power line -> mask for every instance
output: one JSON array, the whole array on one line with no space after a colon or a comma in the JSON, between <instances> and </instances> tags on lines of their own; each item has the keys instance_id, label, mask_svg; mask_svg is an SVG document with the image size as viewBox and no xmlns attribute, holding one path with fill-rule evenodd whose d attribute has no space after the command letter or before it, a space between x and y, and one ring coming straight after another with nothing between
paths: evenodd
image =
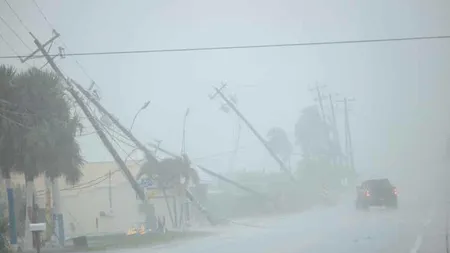
<instances>
[{"instance_id":1,"label":"power line","mask_svg":"<svg viewBox=\"0 0 450 253\"><path fill-rule=\"evenodd\" d=\"M2 34L1 32L0 34L0 39L2 39L5 44L9 49L10 47L10 49L14 54L18 56L19 55L12 46L13 45L10 45L6 39Z\"/></svg>"},{"instance_id":2,"label":"power line","mask_svg":"<svg viewBox=\"0 0 450 253\"><path fill-rule=\"evenodd\" d=\"M37 0L32 0L32 1L39 11L45 20L47 24L50 28L51 29L53 30L54 29L52 25L45 15L40 7L36 1Z\"/></svg>"},{"instance_id":3,"label":"power line","mask_svg":"<svg viewBox=\"0 0 450 253\"><path fill-rule=\"evenodd\" d=\"M12 45L10 44L2 34L1 32L0 34L0 38L4 43L14 54L18 56L19 55ZM26 62L24 63L28 65L26 66L32 67L32 65L30 63Z\"/></svg>"},{"instance_id":4,"label":"power line","mask_svg":"<svg viewBox=\"0 0 450 253\"><path fill-rule=\"evenodd\" d=\"M28 50L32 51L31 49L20 36L6 21L1 15L0 18L0 19L7 27L22 43ZM16 54L16 56L14 57L9 57L12 59L19 59L23 57L19 56L15 51L12 52ZM3 40L7 41L4 39L3 39Z\"/></svg>"},{"instance_id":5,"label":"power line","mask_svg":"<svg viewBox=\"0 0 450 253\"><path fill-rule=\"evenodd\" d=\"M61 189L60 191L67 191L80 190L93 187L103 182L109 178L110 171L104 175L91 180L85 183L79 184L72 187L69 187ZM38 190L40 191L36 191L37 195L40 196L44 195L45 190ZM111 171L111 176L120 171L121 170L116 170L112 172Z\"/></svg>"},{"instance_id":6,"label":"power line","mask_svg":"<svg viewBox=\"0 0 450 253\"><path fill-rule=\"evenodd\" d=\"M12 7L8 1L9 0L4 0L4 1L8 6L19 21L22 25L29 33L31 32L29 28L28 28L20 17L14 9L13 7L12 9Z\"/></svg>"},{"instance_id":7,"label":"power line","mask_svg":"<svg viewBox=\"0 0 450 253\"><path fill-rule=\"evenodd\" d=\"M294 43L278 44L243 45L233 46L206 47L188 48L159 49L139 50L117 51L103 51L93 52L67 53L66 56L93 56L116 55L142 54L155 53L187 52L200 51L212 51L225 50L248 49L278 48L300 47L307 46L339 45L348 44L378 43L387 42L417 41L422 40L427 40L450 39L450 35L442 35L440 36L430 36L408 37L378 39L356 40L331 41L317 42ZM0 59L8 59L22 57L26 56L0 56ZM51 57L57 56L54 53Z\"/></svg>"},{"instance_id":8,"label":"power line","mask_svg":"<svg viewBox=\"0 0 450 253\"><path fill-rule=\"evenodd\" d=\"M55 32L55 28L54 26L49 20L45 14L42 9L39 5L36 0L32 0L32 1L46 22L50 29L54 30ZM80 69L91 81L95 83L95 82L92 77L88 74L85 68L79 63L77 59L73 58ZM70 52L71 51L68 47L67 45L61 37L60 39L61 41L63 46ZM66 53L65 56L67 55Z\"/></svg>"}]
</instances>

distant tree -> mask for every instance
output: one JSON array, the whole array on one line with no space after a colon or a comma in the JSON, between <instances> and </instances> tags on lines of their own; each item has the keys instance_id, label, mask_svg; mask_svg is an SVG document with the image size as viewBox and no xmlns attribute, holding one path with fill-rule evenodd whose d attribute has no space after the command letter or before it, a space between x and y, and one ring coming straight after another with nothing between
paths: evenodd
<instances>
[{"instance_id":1,"label":"distant tree","mask_svg":"<svg viewBox=\"0 0 450 253\"><path fill-rule=\"evenodd\" d=\"M269 146L281 159L284 163L289 161L292 154L293 148L291 143L286 133L282 128L278 127L274 127L269 130L267 134L267 138L268 138L267 142Z\"/></svg>"}]
</instances>

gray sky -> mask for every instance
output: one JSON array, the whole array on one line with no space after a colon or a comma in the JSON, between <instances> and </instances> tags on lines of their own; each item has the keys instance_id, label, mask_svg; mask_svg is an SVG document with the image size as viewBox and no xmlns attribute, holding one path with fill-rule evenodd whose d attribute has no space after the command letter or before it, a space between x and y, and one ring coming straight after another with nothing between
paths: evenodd
<instances>
[{"instance_id":1,"label":"gray sky","mask_svg":"<svg viewBox=\"0 0 450 253\"><path fill-rule=\"evenodd\" d=\"M101 89L102 103L126 125L130 125L135 113L147 99L153 103L141 113L134 126L134 133L142 140L162 139L164 148L180 151L183 116L186 108L190 108L187 131L187 152L194 158L231 150L235 139L236 115L220 112L220 99L212 101L207 96L222 82L228 83L227 95L236 94L239 100L238 105L264 136L272 126L283 127L293 139L294 125L302 108L314 102L308 88L317 82L327 85L326 91L356 98L351 114L357 169L362 172L375 173L386 168L406 169L423 166L440 155L445 136L449 133L449 104L446 100L449 93L450 44L448 40L266 49L81 57L77 58ZM198 47L382 38L416 36L449 35L450 1L387 0L371 1L277 0L177 1L157 0L153 1L69 0L36 0L59 33L71 52ZM238 168L259 169L264 166L276 168L250 132L243 126L240 150L237 163ZM51 37L51 30L31 0L8 0L31 31L43 41ZM84 156L90 161L112 160L95 136L81 138ZM77 67L72 57L56 61L68 75L88 87L91 80ZM33 42L25 29L1 0L0 13L31 47ZM203 159L197 161L220 171L228 170L228 156L220 156L215 159ZM20 54L30 53L1 22L0 31ZM0 40L0 56L13 54ZM2 60L1 62L24 67L19 62ZM338 111L339 124L343 124L341 107ZM43 63L34 62L38 67Z\"/></svg>"}]
</instances>

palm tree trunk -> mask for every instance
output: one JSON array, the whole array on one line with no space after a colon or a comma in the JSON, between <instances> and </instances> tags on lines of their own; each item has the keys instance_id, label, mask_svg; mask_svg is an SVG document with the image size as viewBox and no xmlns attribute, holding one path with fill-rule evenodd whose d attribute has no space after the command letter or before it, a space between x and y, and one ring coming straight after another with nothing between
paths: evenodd
<instances>
[{"instance_id":1,"label":"palm tree trunk","mask_svg":"<svg viewBox=\"0 0 450 253\"><path fill-rule=\"evenodd\" d=\"M169 202L167 197L167 193L166 192L165 187L161 187L162 191L166 204L168 210L169 216L171 220L172 226L175 226L174 219L174 217L173 217Z\"/></svg>"},{"instance_id":2,"label":"palm tree trunk","mask_svg":"<svg viewBox=\"0 0 450 253\"><path fill-rule=\"evenodd\" d=\"M29 176L25 175L26 183L26 211L25 226L24 247L25 250L29 250L33 249L33 239L32 232L30 232L30 225L33 221L33 207L34 185L34 178L33 178Z\"/></svg>"},{"instance_id":3,"label":"palm tree trunk","mask_svg":"<svg viewBox=\"0 0 450 253\"><path fill-rule=\"evenodd\" d=\"M13 188L12 185L10 171L9 169L5 169L3 172L5 177L5 182L7 194L8 206L9 228L10 242L13 248L15 249L17 244L17 235L16 218Z\"/></svg>"}]
</instances>

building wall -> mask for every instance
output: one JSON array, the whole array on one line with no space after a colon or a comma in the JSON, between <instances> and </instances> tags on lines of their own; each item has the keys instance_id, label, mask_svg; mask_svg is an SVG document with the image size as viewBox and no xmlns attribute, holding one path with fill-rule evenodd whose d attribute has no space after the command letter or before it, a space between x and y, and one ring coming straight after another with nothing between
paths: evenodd
<instances>
[{"instance_id":1,"label":"building wall","mask_svg":"<svg viewBox=\"0 0 450 253\"><path fill-rule=\"evenodd\" d=\"M83 176L77 185L70 185L62 178L59 179L59 183L61 192L61 207L64 218L64 227L66 236L71 236L81 234L86 234L110 232L126 232L131 226L145 221L145 214L141 212L142 206L142 202L138 200L135 193L130 184L114 162L100 162L96 163L88 163L82 169ZM165 217L167 228L173 227L168 209L162 193L155 188L149 202L154 208L156 217ZM43 176L35 178L36 201L41 208L45 208L45 181ZM131 161L128 165L130 171L134 176L138 173L139 165ZM13 180L16 184L25 184L23 175L14 175ZM168 189L169 202L170 208L173 212L174 198L174 193ZM201 220L198 213L190 207L192 221ZM109 195L109 188L111 188L112 208L112 213L110 210ZM177 211L180 211L181 200L177 198ZM100 212L111 215L102 216ZM95 223L98 218L98 229ZM108 176L111 171L111 177Z\"/></svg>"}]
</instances>

